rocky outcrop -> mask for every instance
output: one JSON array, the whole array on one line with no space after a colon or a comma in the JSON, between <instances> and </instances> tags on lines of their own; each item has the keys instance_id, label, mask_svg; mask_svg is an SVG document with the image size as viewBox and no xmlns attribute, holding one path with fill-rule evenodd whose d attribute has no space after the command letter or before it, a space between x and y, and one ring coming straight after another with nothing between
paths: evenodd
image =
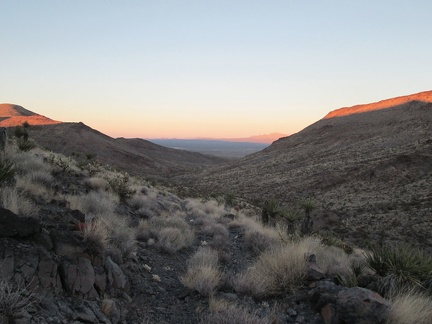
<instances>
[{"instance_id":1,"label":"rocky outcrop","mask_svg":"<svg viewBox=\"0 0 432 324\"><path fill-rule=\"evenodd\" d=\"M24 305L20 311L14 312L13 319L6 316L0 317L0 322L29 323L42 323L46 319L58 323L80 322L93 323L117 323L124 317L125 311L121 305L121 301L126 292L129 288L128 280L120 266L109 257L100 254L94 255L89 252L79 231L75 231L75 227L66 224L73 224L81 220L82 215L72 211L68 213L67 208L62 216L63 223L56 227L50 226L43 228L37 219L19 217L9 210L0 208L0 280L20 289L38 299L38 309L33 309L31 305ZM119 298L115 300L104 301L106 293Z\"/></svg>"},{"instance_id":2,"label":"rocky outcrop","mask_svg":"<svg viewBox=\"0 0 432 324\"><path fill-rule=\"evenodd\" d=\"M357 287L351 288L338 286L329 281L320 281L315 289L309 292L310 299L315 306L317 311L320 312L325 324L342 324L346 323L355 324L373 324L384 323L389 315L390 307L390 302L382 297L378 294L368 289Z\"/></svg>"},{"instance_id":3,"label":"rocky outcrop","mask_svg":"<svg viewBox=\"0 0 432 324\"><path fill-rule=\"evenodd\" d=\"M15 214L9 210L4 208L0 208L0 237L15 237L22 238L31 236L40 232L41 227L40 222L33 218L24 217L20 217Z\"/></svg>"}]
</instances>

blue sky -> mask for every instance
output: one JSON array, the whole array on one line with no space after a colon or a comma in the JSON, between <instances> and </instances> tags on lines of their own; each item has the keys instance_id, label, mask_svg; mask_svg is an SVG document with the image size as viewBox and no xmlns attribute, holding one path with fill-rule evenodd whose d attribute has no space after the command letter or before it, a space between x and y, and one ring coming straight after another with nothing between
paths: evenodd
<instances>
[{"instance_id":1,"label":"blue sky","mask_svg":"<svg viewBox=\"0 0 432 324\"><path fill-rule=\"evenodd\" d=\"M141 137L239 137L275 132L294 133L323 117L330 110L431 89L432 63L432 1L272 1L205 1L171 0L135 1L64 0L40 1L0 0L0 42L0 102L14 103L54 119L65 121L81 121L111 136Z\"/></svg>"}]
</instances>

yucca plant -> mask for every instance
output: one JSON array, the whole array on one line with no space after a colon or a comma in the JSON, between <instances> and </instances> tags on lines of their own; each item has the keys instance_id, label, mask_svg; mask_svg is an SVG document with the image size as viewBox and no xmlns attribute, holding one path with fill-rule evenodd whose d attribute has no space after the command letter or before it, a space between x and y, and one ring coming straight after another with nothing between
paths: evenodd
<instances>
[{"instance_id":1,"label":"yucca plant","mask_svg":"<svg viewBox=\"0 0 432 324\"><path fill-rule=\"evenodd\" d=\"M273 198L265 201L262 208L262 221L265 225L266 224L268 223L270 219L274 219L275 217L281 213L281 210L279 202L275 199Z\"/></svg>"},{"instance_id":2,"label":"yucca plant","mask_svg":"<svg viewBox=\"0 0 432 324\"><path fill-rule=\"evenodd\" d=\"M302 224L301 230L302 234L310 234L312 231L313 225L313 221L311 218L311 213L315 208L316 210L316 203L310 198L305 198L300 201L300 205L305 212L305 217Z\"/></svg>"},{"instance_id":3,"label":"yucca plant","mask_svg":"<svg viewBox=\"0 0 432 324\"><path fill-rule=\"evenodd\" d=\"M423 288L423 283L429 279L432 275L432 256L423 250L404 244L398 244L391 246L379 246L373 247L369 253L366 253L367 264L381 279L378 285L381 293L389 293L391 290L412 287Z\"/></svg>"}]
</instances>

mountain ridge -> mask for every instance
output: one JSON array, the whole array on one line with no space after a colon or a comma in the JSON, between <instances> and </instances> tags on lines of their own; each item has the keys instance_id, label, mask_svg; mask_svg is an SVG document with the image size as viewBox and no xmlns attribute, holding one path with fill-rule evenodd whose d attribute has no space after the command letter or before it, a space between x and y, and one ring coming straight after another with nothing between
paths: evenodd
<instances>
[{"instance_id":1,"label":"mountain ridge","mask_svg":"<svg viewBox=\"0 0 432 324\"><path fill-rule=\"evenodd\" d=\"M26 122L31 125L43 125L58 124L62 122L56 121L42 115L40 115L24 108L24 107L14 104L0 104L0 127L12 127L19 126Z\"/></svg>"}]
</instances>

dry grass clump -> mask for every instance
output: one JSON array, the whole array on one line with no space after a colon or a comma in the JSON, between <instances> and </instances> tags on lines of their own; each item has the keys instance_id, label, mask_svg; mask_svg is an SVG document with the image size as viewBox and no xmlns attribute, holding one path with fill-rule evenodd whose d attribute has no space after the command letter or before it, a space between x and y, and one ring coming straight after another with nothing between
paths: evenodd
<instances>
[{"instance_id":1,"label":"dry grass clump","mask_svg":"<svg viewBox=\"0 0 432 324\"><path fill-rule=\"evenodd\" d=\"M396 324L427 324L431 323L432 319L432 298L428 296L419 293L411 292L400 294L392 298L392 304L390 310L390 314L387 323Z\"/></svg>"},{"instance_id":2,"label":"dry grass clump","mask_svg":"<svg viewBox=\"0 0 432 324\"><path fill-rule=\"evenodd\" d=\"M201 201L203 200L192 198L187 199L186 208L189 214L196 218L197 222L204 222L210 220L210 219L217 220L221 219L224 215L228 213L228 211L226 211L224 206L220 204L215 200Z\"/></svg>"},{"instance_id":3,"label":"dry grass clump","mask_svg":"<svg viewBox=\"0 0 432 324\"><path fill-rule=\"evenodd\" d=\"M222 279L222 274L219 268L218 252L208 247L201 247L188 261L188 266L186 274L180 278L182 283L191 290L194 290L204 296L208 296L212 295L220 284Z\"/></svg>"},{"instance_id":4,"label":"dry grass clump","mask_svg":"<svg viewBox=\"0 0 432 324\"><path fill-rule=\"evenodd\" d=\"M77 209L89 216L92 215L92 216L108 214L112 213L115 209L117 201L117 198L111 194L107 192L97 191L92 191L87 194L79 196L67 196L66 199L70 204L70 209Z\"/></svg>"},{"instance_id":5,"label":"dry grass clump","mask_svg":"<svg viewBox=\"0 0 432 324\"><path fill-rule=\"evenodd\" d=\"M39 197L43 198L48 199L52 198L54 194L50 187L51 183L48 184L47 181L49 181L49 177L40 178L34 177L30 174L20 176L16 177L16 183L15 185L18 190L30 196L35 197Z\"/></svg>"},{"instance_id":6,"label":"dry grass clump","mask_svg":"<svg viewBox=\"0 0 432 324\"><path fill-rule=\"evenodd\" d=\"M310 254L310 242L304 239L297 242L291 242L281 245L275 246L261 254L251 267L237 277L234 283L235 288L238 292L247 293L255 297L261 298L268 296L281 294L294 289L303 280L306 270L305 256Z\"/></svg>"},{"instance_id":7,"label":"dry grass clump","mask_svg":"<svg viewBox=\"0 0 432 324\"><path fill-rule=\"evenodd\" d=\"M82 228L82 232L84 240L92 250L97 252L106 250L108 246L109 242L109 231L104 221L100 220L101 219L96 219L90 223L86 223Z\"/></svg>"},{"instance_id":8,"label":"dry grass clump","mask_svg":"<svg viewBox=\"0 0 432 324\"><path fill-rule=\"evenodd\" d=\"M107 181L105 179L97 177L90 177L85 180L86 185L87 185L94 190L105 191L106 191L109 189L109 185Z\"/></svg>"},{"instance_id":9,"label":"dry grass clump","mask_svg":"<svg viewBox=\"0 0 432 324\"><path fill-rule=\"evenodd\" d=\"M265 226L259 221L256 218L247 216L240 214L237 218L228 224L229 227L239 226L244 229L245 239L248 245L254 252L259 253L272 248L280 244L284 241L287 241L288 239L286 232L282 227L277 227Z\"/></svg>"},{"instance_id":10,"label":"dry grass clump","mask_svg":"<svg viewBox=\"0 0 432 324\"><path fill-rule=\"evenodd\" d=\"M34 302L35 298L33 294L27 290L27 287L23 286L18 286L14 285L4 278L0 278L0 320L2 315L8 319L12 319L20 312L31 306Z\"/></svg>"},{"instance_id":11,"label":"dry grass clump","mask_svg":"<svg viewBox=\"0 0 432 324\"><path fill-rule=\"evenodd\" d=\"M44 161L44 152L40 150L33 150L29 152L21 152L11 153L11 158L16 165L19 170L19 174L24 174L38 172L40 171L46 173L51 173L53 169L51 165Z\"/></svg>"},{"instance_id":12,"label":"dry grass clump","mask_svg":"<svg viewBox=\"0 0 432 324\"><path fill-rule=\"evenodd\" d=\"M69 201L71 209L78 209L86 215L87 222L83 230L84 239L92 243L97 246L105 249L111 246L116 248L126 254L134 250L136 242L136 228L129 227L130 221L128 217L120 215L115 212L116 205L119 198L108 192L96 191L90 191L87 195L75 196L68 196L65 198Z\"/></svg>"},{"instance_id":13,"label":"dry grass clump","mask_svg":"<svg viewBox=\"0 0 432 324\"><path fill-rule=\"evenodd\" d=\"M19 192L16 188L4 187L0 189L1 204L3 208L8 209L14 213L21 216L28 217L37 217L38 213L38 209L33 202L21 194Z\"/></svg>"},{"instance_id":14,"label":"dry grass clump","mask_svg":"<svg viewBox=\"0 0 432 324\"><path fill-rule=\"evenodd\" d=\"M157 239L157 246L170 253L174 253L183 248L190 246L193 242L195 237L192 229L184 219L181 213L177 213L171 216L160 216L151 218L148 222L149 233ZM142 223L139 232L142 237L143 229L145 223Z\"/></svg>"},{"instance_id":15,"label":"dry grass clump","mask_svg":"<svg viewBox=\"0 0 432 324\"><path fill-rule=\"evenodd\" d=\"M205 324L242 324L246 323L251 324L270 324L275 322L271 318L267 317L261 317L255 312L251 312L246 308L231 304L223 300L218 299L210 298L209 303L210 313L202 318L200 323Z\"/></svg>"}]
</instances>

